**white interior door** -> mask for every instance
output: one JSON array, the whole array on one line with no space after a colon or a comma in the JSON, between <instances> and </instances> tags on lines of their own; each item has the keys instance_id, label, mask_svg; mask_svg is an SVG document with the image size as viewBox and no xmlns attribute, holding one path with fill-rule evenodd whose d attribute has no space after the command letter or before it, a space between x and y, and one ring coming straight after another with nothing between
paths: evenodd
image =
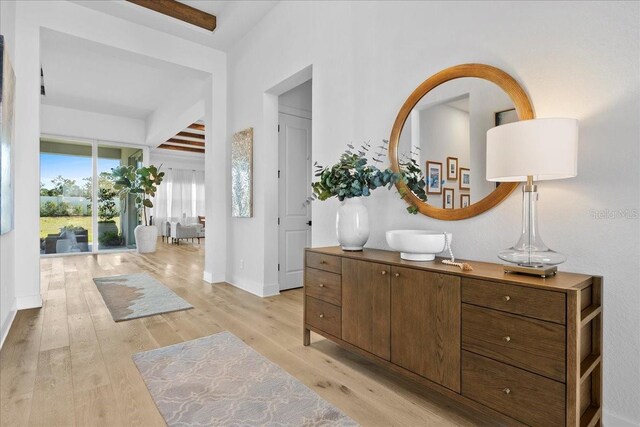
<instances>
[{"instance_id":1,"label":"white interior door","mask_svg":"<svg viewBox=\"0 0 640 427\"><path fill-rule=\"evenodd\" d=\"M311 195L311 120L287 114L279 113L279 120L279 277L280 291L303 286L304 248L311 246L311 204L305 204L305 200Z\"/></svg>"}]
</instances>

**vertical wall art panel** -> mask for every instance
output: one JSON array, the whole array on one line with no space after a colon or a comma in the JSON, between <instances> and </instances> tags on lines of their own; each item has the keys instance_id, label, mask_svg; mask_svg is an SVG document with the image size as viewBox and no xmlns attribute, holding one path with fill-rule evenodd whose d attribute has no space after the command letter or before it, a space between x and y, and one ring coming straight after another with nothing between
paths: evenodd
<instances>
[{"instance_id":1,"label":"vertical wall art panel","mask_svg":"<svg viewBox=\"0 0 640 427\"><path fill-rule=\"evenodd\" d=\"M232 191L232 217L248 218L252 217L252 213L253 165L253 128L248 128L233 135L231 155Z\"/></svg>"},{"instance_id":2,"label":"vertical wall art panel","mask_svg":"<svg viewBox=\"0 0 640 427\"><path fill-rule=\"evenodd\" d=\"M0 34L0 164L1 168L0 177L0 234L6 233L13 229L14 202L13 195L13 185L12 156L12 147L14 123L14 109L15 75L11 66L4 42L4 38Z\"/></svg>"}]
</instances>

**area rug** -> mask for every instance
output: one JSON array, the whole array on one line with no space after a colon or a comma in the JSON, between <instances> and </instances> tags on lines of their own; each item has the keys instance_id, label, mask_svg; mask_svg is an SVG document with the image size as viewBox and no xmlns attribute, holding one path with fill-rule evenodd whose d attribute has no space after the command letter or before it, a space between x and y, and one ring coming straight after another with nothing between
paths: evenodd
<instances>
[{"instance_id":1,"label":"area rug","mask_svg":"<svg viewBox=\"0 0 640 427\"><path fill-rule=\"evenodd\" d=\"M229 332L222 332L217 334L186 342L135 354L133 358L160 412L169 426L356 426L354 421L282 369L255 351L241 340Z\"/></svg>"},{"instance_id":2,"label":"area rug","mask_svg":"<svg viewBox=\"0 0 640 427\"><path fill-rule=\"evenodd\" d=\"M193 307L157 280L145 273L104 277L93 279L115 322L129 320L164 313L188 309Z\"/></svg>"}]
</instances>

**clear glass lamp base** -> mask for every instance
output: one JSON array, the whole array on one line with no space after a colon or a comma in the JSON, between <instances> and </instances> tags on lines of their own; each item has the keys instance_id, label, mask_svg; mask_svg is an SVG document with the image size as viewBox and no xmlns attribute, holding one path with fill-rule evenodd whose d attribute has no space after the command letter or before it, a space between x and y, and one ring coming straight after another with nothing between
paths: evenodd
<instances>
[{"instance_id":1,"label":"clear glass lamp base","mask_svg":"<svg viewBox=\"0 0 640 427\"><path fill-rule=\"evenodd\" d=\"M539 235L537 220L537 208L538 194L535 186L530 181L523 188L522 228L520 237L518 241L513 247L503 250L498 253L498 257L502 260L523 267L541 268L560 264L566 261L566 257L562 254L554 251L547 247Z\"/></svg>"},{"instance_id":2,"label":"clear glass lamp base","mask_svg":"<svg viewBox=\"0 0 640 427\"><path fill-rule=\"evenodd\" d=\"M516 249L518 248L514 247L499 252L498 256L501 260L522 266L531 267L541 267L560 264L566 261L566 257L562 254L546 248L546 250L537 250L533 251Z\"/></svg>"}]
</instances>

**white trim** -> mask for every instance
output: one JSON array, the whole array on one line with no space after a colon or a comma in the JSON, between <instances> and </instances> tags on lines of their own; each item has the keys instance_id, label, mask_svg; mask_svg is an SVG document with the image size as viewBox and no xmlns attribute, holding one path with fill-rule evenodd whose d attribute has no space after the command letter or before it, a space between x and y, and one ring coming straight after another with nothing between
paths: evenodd
<instances>
[{"instance_id":1,"label":"white trim","mask_svg":"<svg viewBox=\"0 0 640 427\"><path fill-rule=\"evenodd\" d=\"M603 420L602 424L607 426L624 427L636 427L640 424L640 420L633 421L614 414L609 411L605 410L603 412Z\"/></svg>"},{"instance_id":2,"label":"white trim","mask_svg":"<svg viewBox=\"0 0 640 427\"><path fill-rule=\"evenodd\" d=\"M220 274L214 276L214 274L210 272L204 271L203 274L203 280L208 283L210 284L219 283L223 283L226 281L224 276Z\"/></svg>"},{"instance_id":3,"label":"white trim","mask_svg":"<svg viewBox=\"0 0 640 427\"><path fill-rule=\"evenodd\" d=\"M213 277L212 273L205 271L203 273L203 280L208 283L210 284L213 283Z\"/></svg>"},{"instance_id":4,"label":"white trim","mask_svg":"<svg viewBox=\"0 0 640 427\"><path fill-rule=\"evenodd\" d=\"M240 281L235 280L231 281L226 281L231 285L245 291L260 297L267 297L279 294L279 285L277 284L264 285L264 284L250 280L244 280Z\"/></svg>"},{"instance_id":5,"label":"white trim","mask_svg":"<svg viewBox=\"0 0 640 427\"><path fill-rule=\"evenodd\" d=\"M42 299L40 294L35 295L25 296L20 296L16 298L16 306L17 310L29 309L34 308L41 308L43 304Z\"/></svg>"},{"instance_id":6,"label":"white trim","mask_svg":"<svg viewBox=\"0 0 640 427\"><path fill-rule=\"evenodd\" d=\"M297 108L284 105L279 105L278 109L280 114L281 113L298 117L311 120L312 118L312 112L307 110Z\"/></svg>"},{"instance_id":7,"label":"white trim","mask_svg":"<svg viewBox=\"0 0 640 427\"><path fill-rule=\"evenodd\" d=\"M280 294L280 286L277 282L273 284L265 284L263 288L262 297L268 297L278 295Z\"/></svg>"},{"instance_id":8,"label":"white trim","mask_svg":"<svg viewBox=\"0 0 640 427\"><path fill-rule=\"evenodd\" d=\"M10 313L3 325L1 325L0 332L0 349L1 349L6 339L17 314L17 310L15 304L16 301L14 299L14 305L10 312Z\"/></svg>"}]
</instances>

